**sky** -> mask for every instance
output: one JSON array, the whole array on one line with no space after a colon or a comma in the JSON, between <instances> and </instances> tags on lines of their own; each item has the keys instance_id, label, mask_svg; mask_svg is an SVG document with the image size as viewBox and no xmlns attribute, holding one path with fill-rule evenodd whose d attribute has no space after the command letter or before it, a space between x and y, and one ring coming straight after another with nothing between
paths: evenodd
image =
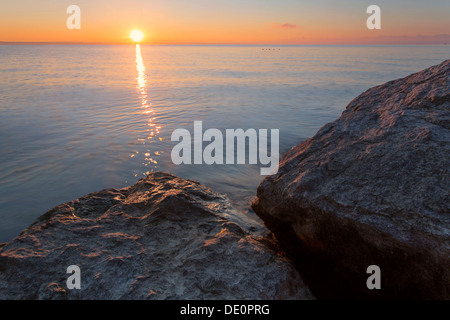
<instances>
[{"instance_id":1,"label":"sky","mask_svg":"<svg viewBox=\"0 0 450 320\"><path fill-rule=\"evenodd\" d=\"M339 0L315 0L311 1L289 0L90 0L0 0L0 41L13 42L75 42L98 43L130 43L129 34L133 27L142 30L146 36L142 43L159 44L358 44L450 43L450 0L431 0L427 1L411 0ZM367 6L376 4L381 8L381 30L369 30L366 26L366 20L371 15L366 13ZM78 5L81 10L81 30L71 30L67 28L66 21L70 15L65 12L70 5Z\"/></svg>"}]
</instances>

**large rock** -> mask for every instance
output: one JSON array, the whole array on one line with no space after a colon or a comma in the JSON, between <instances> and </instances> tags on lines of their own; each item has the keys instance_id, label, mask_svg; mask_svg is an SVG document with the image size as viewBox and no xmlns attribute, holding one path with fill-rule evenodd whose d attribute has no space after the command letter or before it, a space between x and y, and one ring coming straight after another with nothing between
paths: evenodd
<instances>
[{"instance_id":1,"label":"large rock","mask_svg":"<svg viewBox=\"0 0 450 320\"><path fill-rule=\"evenodd\" d=\"M58 206L42 216L16 238L0 248L0 299L308 299L312 297L294 267L274 251L267 239L249 234L246 226L237 225L238 217L225 197L215 193L194 181L182 179L166 173L154 173L132 186L120 190L112 189L100 191ZM69 276L66 272L69 265L78 265L81 271L81 289L67 289L66 282Z\"/></svg>"},{"instance_id":2,"label":"large rock","mask_svg":"<svg viewBox=\"0 0 450 320\"><path fill-rule=\"evenodd\" d=\"M282 158L278 174L266 178L260 185L252 207L274 233L310 282L312 291L317 297L338 298L450 298L450 173L450 59L442 63L402 79L389 82L366 91L350 103L339 119L322 127L315 136L293 148ZM381 270L381 290L370 290L366 288L367 268L371 265L378 265Z\"/></svg>"}]
</instances>

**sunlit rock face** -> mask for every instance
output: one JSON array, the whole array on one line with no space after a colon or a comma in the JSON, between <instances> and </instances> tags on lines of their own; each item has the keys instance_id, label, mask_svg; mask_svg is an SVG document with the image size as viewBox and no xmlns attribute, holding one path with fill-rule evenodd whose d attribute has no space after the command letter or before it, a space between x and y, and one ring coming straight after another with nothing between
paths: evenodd
<instances>
[{"instance_id":1,"label":"sunlit rock face","mask_svg":"<svg viewBox=\"0 0 450 320\"><path fill-rule=\"evenodd\" d=\"M450 298L450 59L440 64L404 78L372 88L351 101L339 119L322 127L315 136L293 148L282 158L278 174L266 178L260 185L252 207L295 259L297 265L312 285L311 289L317 297L342 298ZM366 272L369 265L378 265L381 271L381 290L369 290L365 284L369 276Z\"/></svg>"},{"instance_id":2,"label":"sunlit rock face","mask_svg":"<svg viewBox=\"0 0 450 320\"><path fill-rule=\"evenodd\" d=\"M158 172L140 180L134 185L120 190L110 189L100 191L58 206L43 215L11 242L2 245L0 249L0 299L312 299L310 292L293 266L275 251L270 241L249 231L253 227L239 222L239 217L224 196L215 193L195 181L185 180L169 174ZM80 269L80 289L68 289L67 279L73 275L65 272L70 265L77 265Z\"/></svg>"}]
</instances>

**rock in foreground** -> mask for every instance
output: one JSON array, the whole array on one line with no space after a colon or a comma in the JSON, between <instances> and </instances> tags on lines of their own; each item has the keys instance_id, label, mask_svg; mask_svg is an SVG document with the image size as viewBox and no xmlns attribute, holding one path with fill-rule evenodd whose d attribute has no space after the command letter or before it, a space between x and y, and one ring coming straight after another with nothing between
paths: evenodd
<instances>
[{"instance_id":1,"label":"rock in foreground","mask_svg":"<svg viewBox=\"0 0 450 320\"><path fill-rule=\"evenodd\" d=\"M309 282L313 293L319 298L403 298L450 299L450 156L450 59L440 64L404 78L375 87L362 94L350 103L339 119L322 127L314 137L293 148L282 158L278 174L266 178L260 185L252 207L291 254ZM370 290L366 288L367 268L371 265L378 265L381 270L381 290Z\"/></svg>"},{"instance_id":2,"label":"rock in foreground","mask_svg":"<svg viewBox=\"0 0 450 320\"><path fill-rule=\"evenodd\" d=\"M155 173L131 186L120 190L112 189L100 191L58 206L45 214L13 240L0 248L0 299L310 299L311 294L302 281L294 267L272 249L269 241L249 234L232 220L234 213L227 199L194 181L186 180L164 173ZM65 273L69 265L78 265L81 271L81 289L67 289L66 282L69 275Z\"/></svg>"}]
</instances>

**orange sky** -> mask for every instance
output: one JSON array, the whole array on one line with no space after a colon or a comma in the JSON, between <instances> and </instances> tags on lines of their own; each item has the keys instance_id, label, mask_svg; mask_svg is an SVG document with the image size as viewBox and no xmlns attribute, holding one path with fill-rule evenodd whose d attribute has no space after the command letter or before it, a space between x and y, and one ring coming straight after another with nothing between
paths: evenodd
<instances>
[{"instance_id":1,"label":"orange sky","mask_svg":"<svg viewBox=\"0 0 450 320\"><path fill-rule=\"evenodd\" d=\"M450 10L450 0L435 0L428 3L416 0L380 1L348 0L341 1L327 0L304 1L294 0L190 0L127 0L33 0L7 1L2 0L0 15L0 41L29 42L82 42L105 43L129 43L129 32L134 28L142 30L146 36L144 43L165 44L198 44L259 44L392 43L437 43L450 42L450 23L448 17ZM372 4L380 5L382 14L382 30L367 30L366 25L367 14L365 9ZM65 11L70 4L77 4L81 9L81 30L69 30L66 26L66 21L69 16Z\"/></svg>"}]
</instances>

